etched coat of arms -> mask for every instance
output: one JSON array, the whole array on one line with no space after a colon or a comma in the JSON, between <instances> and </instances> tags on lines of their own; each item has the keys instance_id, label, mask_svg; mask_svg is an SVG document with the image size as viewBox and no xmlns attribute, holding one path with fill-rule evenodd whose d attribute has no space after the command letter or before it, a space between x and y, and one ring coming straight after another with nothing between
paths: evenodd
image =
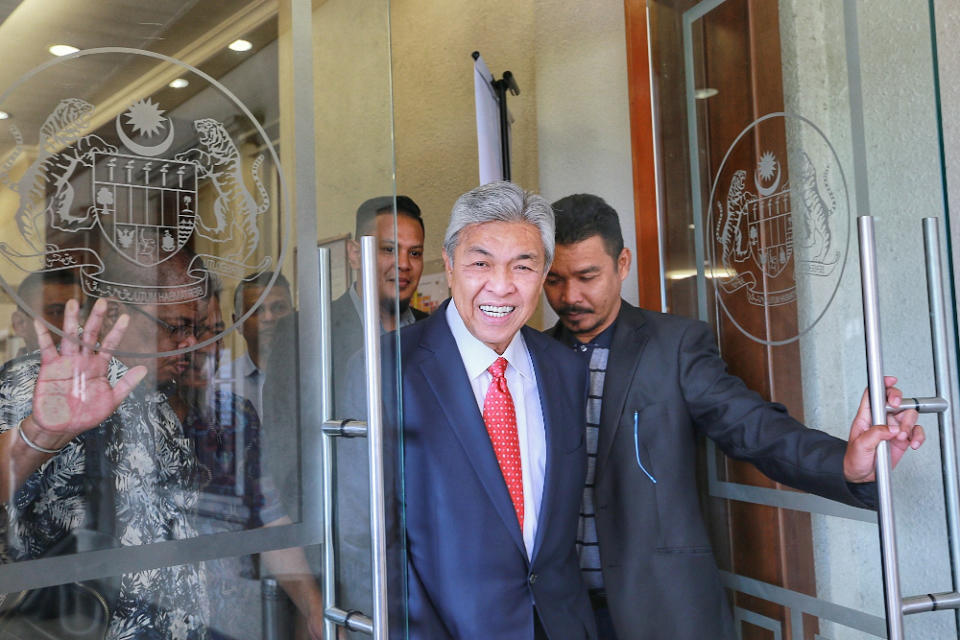
<instances>
[{"instance_id":1,"label":"etched coat of arms","mask_svg":"<svg viewBox=\"0 0 960 640\"><path fill-rule=\"evenodd\" d=\"M752 180L756 193L747 188L747 171L740 169L735 171L729 185L725 203L716 202L718 216L716 239L721 248L720 261L728 276L720 280L720 285L728 294L746 287L749 302L758 305L777 305L791 302L796 298L793 274L789 274L789 282L771 286L795 257L795 249L802 249L803 258L796 261L795 268L820 275L829 275L839 261L839 251L833 249L830 219L836 208L836 200L828 190L830 205L821 193L816 169L805 152L799 151L801 181L795 188L782 180L783 174L779 160L771 151L762 154L753 173ZM796 247L794 230L795 218L800 224L800 246ZM751 260L752 266L746 268L741 264ZM765 289L758 288L761 278L765 284Z\"/></svg>"},{"instance_id":2,"label":"etched coat of arms","mask_svg":"<svg viewBox=\"0 0 960 640\"><path fill-rule=\"evenodd\" d=\"M730 145L717 170L711 189L707 229L707 276L713 284L717 303L737 328L752 339L765 344L784 344L796 339L818 322L829 306L840 284L849 247L850 224L849 197L841 163L826 134L814 123L801 115L776 112L764 115L745 127ZM754 307L768 308L796 304L796 312L774 315L751 312Z\"/></svg>"},{"instance_id":3,"label":"etched coat of arms","mask_svg":"<svg viewBox=\"0 0 960 640\"><path fill-rule=\"evenodd\" d=\"M270 269L270 256L255 260L260 241L259 218L270 209L270 199L259 174L264 158L257 155L250 169L257 196L247 190L241 156L223 124L209 117L193 121L193 147L165 158L174 143L174 122L150 98L137 100L115 119L115 131L122 146L111 144L89 130L95 107L81 98L62 99L39 130L38 156L18 182L10 181L10 170L25 147L23 135L14 125L10 127L17 148L0 169L0 180L20 196L15 219L23 240L33 252L17 250L7 243L0 243L0 254L24 271L78 268L86 292L103 295L108 291L132 302L178 303L204 295L208 270L235 280ZM91 248L61 247L47 241L47 228L75 235L97 229L114 250L135 264L148 267L160 264L182 249L195 233L221 249L197 256L189 271L194 281L173 299L165 289L124 291L125 283L105 282L98 277L103 270L101 256ZM206 185L214 195L211 207L200 208L200 189ZM76 196L79 183L88 179L90 194L85 200Z\"/></svg>"}]
</instances>

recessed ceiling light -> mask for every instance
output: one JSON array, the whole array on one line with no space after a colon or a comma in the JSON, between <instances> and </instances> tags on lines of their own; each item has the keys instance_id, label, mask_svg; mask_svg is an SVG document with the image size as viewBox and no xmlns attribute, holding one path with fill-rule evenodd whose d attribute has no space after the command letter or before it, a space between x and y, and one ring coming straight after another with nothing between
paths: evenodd
<instances>
[{"instance_id":1,"label":"recessed ceiling light","mask_svg":"<svg viewBox=\"0 0 960 640\"><path fill-rule=\"evenodd\" d=\"M177 78L169 83L169 87L176 89L184 88L189 85L189 81L183 78Z\"/></svg>"},{"instance_id":2,"label":"recessed ceiling light","mask_svg":"<svg viewBox=\"0 0 960 640\"><path fill-rule=\"evenodd\" d=\"M228 48L234 51L241 52L249 51L253 47L252 43L246 40L242 39L238 39L228 45Z\"/></svg>"},{"instance_id":3,"label":"recessed ceiling light","mask_svg":"<svg viewBox=\"0 0 960 640\"><path fill-rule=\"evenodd\" d=\"M11 114L5 111L0 110L0 120L10 119L11 115Z\"/></svg>"},{"instance_id":4,"label":"recessed ceiling light","mask_svg":"<svg viewBox=\"0 0 960 640\"><path fill-rule=\"evenodd\" d=\"M59 57L68 55L79 51L79 49L75 47L69 45L61 44L57 44L49 47L49 52L54 55Z\"/></svg>"},{"instance_id":5,"label":"recessed ceiling light","mask_svg":"<svg viewBox=\"0 0 960 640\"><path fill-rule=\"evenodd\" d=\"M695 91L695 98L701 100L709 98L718 95L719 91L714 88L702 88Z\"/></svg>"}]
</instances>

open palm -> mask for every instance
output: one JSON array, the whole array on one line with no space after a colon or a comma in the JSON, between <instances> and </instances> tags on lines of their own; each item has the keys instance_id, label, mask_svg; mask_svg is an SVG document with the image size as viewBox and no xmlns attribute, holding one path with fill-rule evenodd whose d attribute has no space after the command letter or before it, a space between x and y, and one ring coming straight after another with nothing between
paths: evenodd
<instances>
[{"instance_id":1,"label":"open palm","mask_svg":"<svg viewBox=\"0 0 960 640\"><path fill-rule=\"evenodd\" d=\"M59 353L46 327L39 321L34 321L41 353L41 366L33 400L33 422L50 435L62 436L65 441L98 425L114 412L121 402L146 375L146 368L142 366L132 368L112 387L107 378L108 364L127 327L129 320L125 314L118 319L100 344L96 340L102 326L107 304L101 298L93 307L81 334L86 338L82 342L74 338L78 333L79 304L71 299L66 306L63 330L65 335Z\"/></svg>"}]
</instances>

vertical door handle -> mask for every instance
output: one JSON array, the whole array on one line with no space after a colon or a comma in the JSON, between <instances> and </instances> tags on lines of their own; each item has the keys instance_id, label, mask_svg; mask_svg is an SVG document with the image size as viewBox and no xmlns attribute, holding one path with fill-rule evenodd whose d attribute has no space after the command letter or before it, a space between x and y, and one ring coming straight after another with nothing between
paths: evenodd
<instances>
[{"instance_id":1,"label":"vertical door handle","mask_svg":"<svg viewBox=\"0 0 960 640\"><path fill-rule=\"evenodd\" d=\"M369 458L371 557L373 574L373 636L375 640L388 640L388 617L386 583L385 481L383 470L383 426L380 345L380 305L377 266L377 239L372 236L364 236L361 240L361 253L363 293L363 321L367 400L367 431Z\"/></svg>"},{"instance_id":2,"label":"vertical door handle","mask_svg":"<svg viewBox=\"0 0 960 640\"><path fill-rule=\"evenodd\" d=\"M869 396L873 425L885 425L887 415L880 328L874 219L870 216L860 216L858 221L862 294ZM888 640L903 640L903 624L891 479L891 463L889 443L885 441L878 446L876 456L876 478L879 501L879 526L885 609L887 622Z\"/></svg>"},{"instance_id":3,"label":"vertical door handle","mask_svg":"<svg viewBox=\"0 0 960 640\"><path fill-rule=\"evenodd\" d=\"M320 322L322 373L322 446L323 484L322 493L324 530L323 567L323 597L325 617L324 636L335 639L337 626L372 635L375 640L387 640L389 630L386 585L385 481L383 467L383 421L380 349L380 308L377 265L377 242L374 236L364 236L360 239L364 353L367 421L347 420L337 421L333 415L333 377L331 321L330 255L328 249L319 248L320 278ZM334 503L334 468L333 437L363 437L368 439L370 495L370 522L373 607L372 616L368 617L359 612L345 610L336 606L336 562L333 531Z\"/></svg>"},{"instance_id":4,"label":"vertical door handle","mask_svg":"<svg viewBox=\"0 0 960 640\"><path fill-rule=\"evenodd\" d=\"M947 314L943 291L938 218L923 218L923 230L927 287L936 394L933 398L912 399L916 408L938 414L944 489L949 539L949 549L953 592L931 593L901 598L892 494L889 444L883 441L877 451L876 473L879 498L879 518L886 618L889 640L902 640L904 636L903 616L943 609L960 609L960 506L960 488L958 484L957 444L953 428L950 398L952 392L947 335ZM887 412L881 355L874 230L872 216L858 218L869 392L873 424L885 424Z\"/></svg>"},{"instance_id":5,"label":"vertical door handle","mask_svg":"<svg viewBox=\"0 0 960 640\"><path fill-rule=\"evenodd\" d=\"M322 555L322 593L325 616L324 625L324 638L337 638L336 622L325 612L332 612L335 606L336 572L333 532L333 515L334 511L333 488L334 479L333 446L331 439L324 434L321 439L323 544ZM333 415L333 396L331 318L330 309L332 300L331 287L330 248L318 248L320 284L319 301L320 314L319 325L321 341L321 407L323 424L331 420Z\"/></svg>"}]
</instances>

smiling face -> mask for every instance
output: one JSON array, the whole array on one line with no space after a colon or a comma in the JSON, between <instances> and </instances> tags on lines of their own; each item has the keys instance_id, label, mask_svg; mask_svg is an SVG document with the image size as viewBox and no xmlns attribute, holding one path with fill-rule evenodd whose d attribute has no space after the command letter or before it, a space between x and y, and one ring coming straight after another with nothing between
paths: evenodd
<instances>
[{"instance_id":1,"label":"smiling face","mask_svg":"<svg viewBox=\"0 0 960 640\"><path fill-rule=\"evenodd\" d=\"M396 216L397 235L394 239L393 216L388 212L376 216L376 236L378 244L378 252L379 294L381 305L385 307L388 313L392 312L394 301L399 300L401 312L405 310L417 288L423 269L423 249L424 235L419 222L405 215Z\"/></svg>"},{"instance_id":2,"label":"smiling face","mask_svg":"<svg viewBox=\"0 0 960 640\"><path fill-rule=\"evenodd\" d=\"M594 235L580 242L556 246L554 259L544 285L544 291L550 305L558 315L564 326L582 342L587 343L613 323L619 313L621 284L628 274L630 263L630 252L625 247L616 259L609 254L600 235Z\"/></svg>"},{"instance_id":3,"label":"smiling face","mask_svg":"<svg viewBox=\"0 0 960 640\"><path fill-rule=\"evenodd\" d=\"M525 222L487 222L465 226L461 231L454 255L443 254L448 282L456 308L471 334L496 352L501 355L514 336L535 311L545 275L545 252L538 227Z\"/></svg>"}]
</instances>

